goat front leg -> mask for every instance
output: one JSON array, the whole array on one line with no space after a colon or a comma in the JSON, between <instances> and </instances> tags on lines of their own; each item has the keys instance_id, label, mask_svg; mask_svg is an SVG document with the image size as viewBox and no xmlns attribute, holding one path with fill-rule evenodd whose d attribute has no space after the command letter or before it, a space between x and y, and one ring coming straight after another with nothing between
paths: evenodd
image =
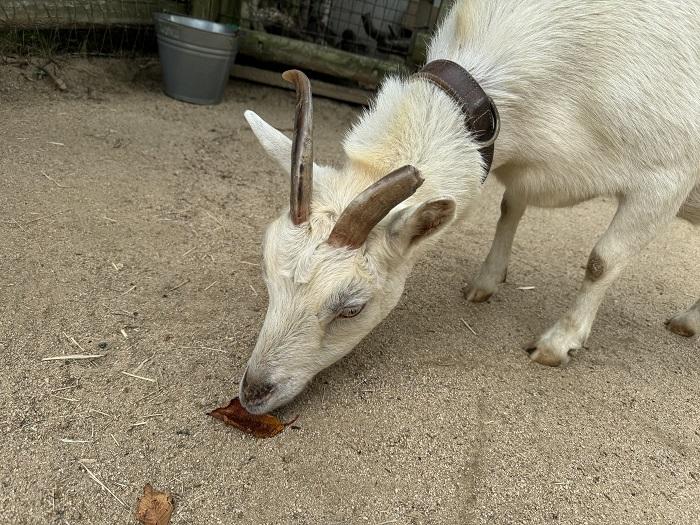
<instances>
[{"instance_id":1,"label":"goat front leg","mask_svg":"<svg viewBox=\"0 0 700 525\"><path fill-rule=\"evenodd\" d=\"M514 196L507 189L501 201L501 214L498 222L494 239L488 255L480 270L478 275L470 286L462 289L466 299L473 302L483 302L489 299L497 289L498 285L506 280L508 266L514 238L518 225L527 205L525 201Z\"/></svg>"},{"instance_id":2,"label":"goat front leg","mask_svg":"<svg viewBox=\"0 0 700 525\"><path fill-rule=\"evenodd\" d=\"M669 330L677 334L687 337L691 337L697 334L700 334L700 300L699 300L686 311L675 316L667 321L666 325Z\"/></svg>"},{"instance_id":3,"label":"goat front leg","mask_svg":"<svg viewBox=\"0 0 700 525\"><path fill-rule=\"evenodd\" d=\"M629 260L654 238L661 228L671 222L682 200L683 191L679 191L667 196L662 202L651 202L643 195L624 196L620 200L617 211L609 227L594 248L589 257L583 282L573 304L567 312L532 345L527 350L532 360L544 365L558 366L567 362L569 350L581 348L587 339L598 309L608 288L619 275ZM668 188L669 193L673 190Z\"/></svg>"}]
</instances>

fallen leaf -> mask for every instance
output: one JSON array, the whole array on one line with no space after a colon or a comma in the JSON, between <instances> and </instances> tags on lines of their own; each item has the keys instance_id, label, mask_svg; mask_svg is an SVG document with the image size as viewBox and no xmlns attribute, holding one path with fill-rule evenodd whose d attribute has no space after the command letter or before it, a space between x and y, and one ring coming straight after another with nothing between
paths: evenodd
<instances>
[{"instance_id":1,"label":"fallen leaf","mask_svg":"<svg viewBox=\"0 0 700 525\"><path fill-rule=\"evenodd\" d=\"M169 525L173 509L173 498L167 493L154 490L150 484L146 484L143 490L143 495L139 500L136 512L136 518L145 525Z\"/></svg>"},{"instance_id":2,"label":"fallen leaf","mask_svg":"<svg viewBox=\"0 0 700 525\"><path fill-rule=\"evenodd\" d=\"M262 415L257 415L247 412L240 402L238 398L234 398L227 407L220 407L209 413L213 417L222 421L227 424L235 427L244 432L252 435L258 438L270 438L282 432L286 426L291 425L297 418L287 423L282 422L276 417L268 414Z\"/></svg>"}]
</instances>

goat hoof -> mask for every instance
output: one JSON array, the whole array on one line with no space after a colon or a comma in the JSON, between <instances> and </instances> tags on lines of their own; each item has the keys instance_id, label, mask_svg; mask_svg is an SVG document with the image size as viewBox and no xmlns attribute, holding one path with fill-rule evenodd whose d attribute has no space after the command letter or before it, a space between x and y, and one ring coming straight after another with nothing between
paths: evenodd
<instances>
[{"instance_id":1,"label":"goat hoof","mask_svg":"<svg viewBox=\"0 0 700 525\"><path fill-rule=\"evenodd\" d=\"M481 303L486 301L495 293L491 290L486 290L476 287L464 287L462 290L464 296L468 301L477 303Z\"/></svg>"},{"instance_id":2,"label":"goat hoof","mask_svg":"<svg viewBox=\"0 0 700 525\"><path fill-rule=\"evenodd\" d=\"M697 327L694 326L690 319L688 319L686 313L680 314L666 321L665 324L668 330L678 335L685 337L693 337L697 332Z\"/></svg>"},{"instance_id":3,"label":"goat hoof","mask_svg":"<svg viewBox=\"0 0 700 525\"><path fill-rule=\"evenodd\" d=\"M558 367L566 364L569 360L568 352L562 353L555 349L543 344L533 344L528 345L525 349L529 355L531 360L545 366Z\"/></svg>"}]
</instances>

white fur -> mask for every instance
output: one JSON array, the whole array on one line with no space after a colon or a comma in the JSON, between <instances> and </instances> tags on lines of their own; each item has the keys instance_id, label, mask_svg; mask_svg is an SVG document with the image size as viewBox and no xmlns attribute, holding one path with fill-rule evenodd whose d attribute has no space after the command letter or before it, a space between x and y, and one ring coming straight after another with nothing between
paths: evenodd
<instances>
[{"instance_id":1,"label":"white fur","mask_svg":"<svg viewBox=\"0 0 700 525\"><path fill-rule=\"evenodd\" d=\"M492 173L507 188L492 250L466 296L474 301L489 298L505 275L517 224L528 205L553 207L568 206L601 195L618 197L619 211L591 254L590 270L572 307L533 345L532 358L544 364L559 364L567 360L568 349L583 346L604 293L632 256L677 215L700 223L700 17L700 0L465 0L456 4L431 43L427 59L447 58L458 62L476 78L499 107L502 123ZM411 267L424 248L457 218L467 217L479 194L483 165L475 142L464 128L461 110L444 92L421 78L390 78L384 82L372 106L349 132L344 143L346 157L342 170L316 167L310 225L295 228L285 214L268 228L264 258L271 305L247 370L249 383L274 385L274 392L259 402L241 399L253 411L269 410L293 398L316 373L347 353L396 305ZM356 251L332 249L324 242L339 214L355 195L390 171L406 163L418 167L425 179L423 186L376 227L364 247ZM245 115L264 148L288 172L290 140L249 111ZM353 286L368 303L363 312L354 319L337 319L326 308L342 290ZM429 223L437 227L417 239L414 233ZM454 205L437 206L426 204L433 199Z\"/></svg>"}]
</instances>

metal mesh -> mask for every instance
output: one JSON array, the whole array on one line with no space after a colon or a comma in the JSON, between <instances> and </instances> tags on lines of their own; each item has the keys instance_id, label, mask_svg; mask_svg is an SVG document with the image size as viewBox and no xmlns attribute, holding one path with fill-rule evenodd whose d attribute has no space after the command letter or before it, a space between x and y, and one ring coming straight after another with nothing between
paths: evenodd
<instances>
[{"instance_id":1,"label":"metal mesh","mask_svg":"<svg viewBox=\"0 0 700 525\"><path fill-rule=\"evenodd\" d=\"M356 53L378 56L390 54L404 56L408 54L413 34L416 30L429 29L434 22L441 0L276 0L252 0L244 5L241 21L243 27L313 42Z\"/></svg>"},{"instance_id":2,"label":"metal mesh","mask_svg":"<svg viewBox=\"0 0 700 525\"><path fill-rule=\"evenodd\" d=\"M397 55L403 57L408 54L415 31L431 28L442 0L248 0L241 2L234 0L212 0L212 6L219 10L210 17L223 22L236 22L239 14L241 27L311 42L359 54L375 56ZM192 14L192 0L0 0L0 54L11 46L28 53L73 52L113 56L153 53L156 47L151 13L158 11L186 14Z\"/></svg>"},{"instance_id":3,"label":"metal mesh","mask_svg":"<svg viewBox=\"0 0 700 525\"><path fill-rule=\"evenodd\" d=\"M47 55L55 53L78 52L93 55L120 56L154 52L156 48L155 34L152 24L152 12L161 11L185 13L189 8L188 0L0 0L0 52L9 52Z\"/></svg>"}]
</instances>

